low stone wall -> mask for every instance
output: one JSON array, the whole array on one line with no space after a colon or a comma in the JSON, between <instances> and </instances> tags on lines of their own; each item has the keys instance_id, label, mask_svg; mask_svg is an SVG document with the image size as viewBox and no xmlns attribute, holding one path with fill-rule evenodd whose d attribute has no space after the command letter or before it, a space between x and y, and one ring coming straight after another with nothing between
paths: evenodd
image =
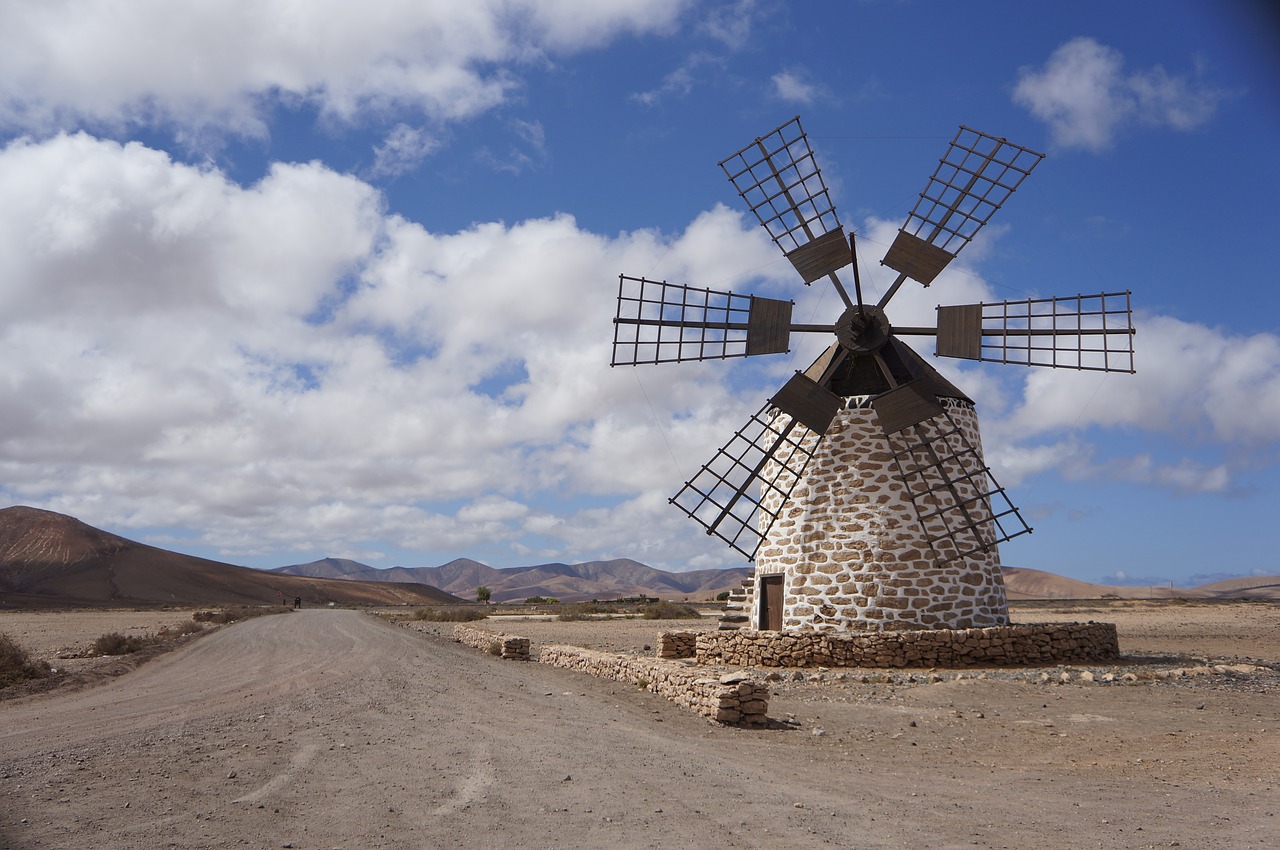
<instances>
[{"instance_id":1,"label":"low stone wall","mask_svg":"<svg viewBox=\"0 0 1280 850\"><path fill-rule=\"evenodd\" d=\"M675 659L694 658L696 651L696 641L698 632L687 631L683 632L663 632L658 635L657 656L664 659Z\"/></svg>"},{"instance_id":2,"label":"low stone wall","mask_svg":"<svg viewBox=\"0 0 1280 850\"><path fill-rule=\"evenodd\" d=\"M504 659L530 661L530 638L515 636L497 632L492 632L460 624L454 627L454 638L464 644L490 653L495 642L500 645L500 656Z\"/></svg>"},{"instance_id":3,"label":"low stone wall","mask_svg":"<svg viewBox=\"0 0 1280 850\"><path fill-rule=\"evenodd\" d=\"M956 667L987 666L1041 666L1092 661L1107 661L1119 658L1118 639L1114 623L1065 623L998 626L983 628L841 633L754 631L718 631L697 633L695 658L699 664L772 667L846 666L851 667Z\"/></svg>"},{"instance_id":4,"label":"low stone wall","mask_svg":"<svg viewBox=\"0 0 1280 850\"><path fill-rule=\"evenodd\" d=\"M767 722L769 690L766 685L749 680L744 674L729 674L709 678L704 672L680 663L656 658L622 655L566 645L548 645L540 649L538 662L586 673L591 675L639 685L680 705L688 707L719 723L749 726L762 725Z\"/></svg>"}]
</instances>

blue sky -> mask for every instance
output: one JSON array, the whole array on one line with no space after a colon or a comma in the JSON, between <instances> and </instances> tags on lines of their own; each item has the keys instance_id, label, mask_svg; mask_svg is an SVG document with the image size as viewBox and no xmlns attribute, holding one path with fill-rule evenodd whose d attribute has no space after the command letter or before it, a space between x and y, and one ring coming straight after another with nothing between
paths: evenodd
<instances>
[{"instance_id":1,"label":"blue sky","mask_svg":"<svg viewBox=\"0 0 1280 850\"><path fill-rule=\"evenodd\" d=\"M283 2L61 2L0 5L0 477L0 503L52 508L141 541L241 564L266 567L341 555L378 566L439 564L464 555L498 566L627 557L674 570L742 564L666 501L815 349L803 340L786 356L629 369L608 367L618 273L795 300L797 315L832 322L839 310L829 287L805 288L740 203L716 162L799 113L844 222L878 260L961 122L1048 154L983 234L927 291L910 283L891 307L896 324L927 324L936 305L1133 289L1138 374L1104 375L945 361L939 367L977 401L988 462L1036 530L1002 546L1002 562L1093 581L1180 582L1280 570L1269 532L1280 495L1280 295L1275 284L1280 102L1280 19L1269 3L777 2ZM873 294L890 279L874 262Z\"/></svg>"}]
</instances>

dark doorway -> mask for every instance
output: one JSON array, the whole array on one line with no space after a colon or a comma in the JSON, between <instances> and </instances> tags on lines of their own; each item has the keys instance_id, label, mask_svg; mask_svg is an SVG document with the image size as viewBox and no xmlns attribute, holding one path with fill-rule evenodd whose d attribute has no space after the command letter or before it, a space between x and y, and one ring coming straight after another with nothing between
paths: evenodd
<instances>
[{"instance_id":1,"label":"dark doorway","mask_svg":"<svg viewBox=\"0 0 1280 850\"><path fill-rule=\"evenodd\" d=\"M759 630L782 630L782 622L784 575L768 575L761 578L759 615Z\"/></svg>"}]
</instances>

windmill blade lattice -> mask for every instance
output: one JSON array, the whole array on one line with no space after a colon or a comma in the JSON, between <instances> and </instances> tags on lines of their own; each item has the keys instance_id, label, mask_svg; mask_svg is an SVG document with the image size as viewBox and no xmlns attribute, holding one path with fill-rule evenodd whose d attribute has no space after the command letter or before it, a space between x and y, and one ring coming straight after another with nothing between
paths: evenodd
<instances>
[{"instance_id":1,"label":"windmill blade lattice","mask_svg":"<svg viewBox=\"0 0 1280 850\"><path fill-rule=\"evenodd\" d=\"M849 264L851 259L843 230L800 120L796 117L722 161L720 165L760 223L808 284Z\"/></svg>"},{"instance_id":2,"label":"windmill blade lattice","mask_svg":"<svg viewBox=\"0 0 1280 850\"><path fill-rule=\"evenodd\" d=\"M816 452L842 401L803 374L797 374L728 441L670 501L749 560L753 557Z\"/></svg>"},{"instance_id":3,"label":"windmill blade lattice","mask_svg":"<svg viewBox=\"0 0 1280 850\"><path fill-rule=\"evenodd\" d=\"M1042 154L962 125L881 263L927 286L975 236L1043 158Z\"/></svg>"},{"instance_id":4,"label":"windmill blade lattice","mask_svg":"<svg viewBox=\"0 0 1280 850\"><path fill-rule=\"evenodd\" d=\"M933 549L940 565L959 560L1031 531L983 460L981 455L944 405L938 415L887 433L894 460L928 542Z\"/></svg>"},{"instance_id":5,"label":"windmill blade lattice","mask_svg":"<svg viewBox=\"0 0 1280 850\"><path fill-rule=\"evenodd\" d=\"M1010 364L1094 371L1133 373L1133 328L1130 292L1120 292L938 307L937 354L941 356Z\"/></svg>"},{"instance_id":6,"label":"windmill blade lattice","mask_svg":"<svg viewBox=\"0 0 1280 850\"><path fill-rule=\"evenodd\" d=\"M620 275L617 312L611 365L633 365L718 359L787 352L793 302L693 287Z\"/></svg>"}]
</instances>

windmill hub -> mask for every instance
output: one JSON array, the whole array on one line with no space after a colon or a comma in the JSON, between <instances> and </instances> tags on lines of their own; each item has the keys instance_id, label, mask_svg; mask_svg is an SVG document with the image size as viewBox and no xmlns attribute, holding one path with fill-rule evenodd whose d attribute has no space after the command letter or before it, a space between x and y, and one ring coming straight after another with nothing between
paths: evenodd
<instances>
[{"instance_id":1,"label":"windmill hub","mask_svg":"<svg viewBox=\"0 0 1280 850\"><path fill-rule=\"evenodd\" d=\"M841 345L849 351L859 353L871 353L883 347L890 337L891 327L883 310L875 305L852 306L846 310L837 322L835 327L836 335Z\"/></svg>"}]
</instances>

